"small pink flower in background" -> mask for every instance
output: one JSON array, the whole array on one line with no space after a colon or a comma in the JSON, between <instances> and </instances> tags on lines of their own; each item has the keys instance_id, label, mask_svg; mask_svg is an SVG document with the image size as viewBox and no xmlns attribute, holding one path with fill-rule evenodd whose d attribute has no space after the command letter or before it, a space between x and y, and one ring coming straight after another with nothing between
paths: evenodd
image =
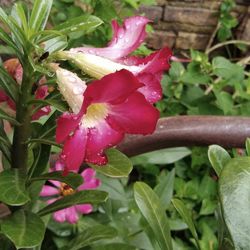
<instances>
[{"instance_id":1,"label":"small pink flower in background","mask_svg":"<svg viewBox=\"0 0 250 250\"><path fill-rule=\"evenodd\" d=\"M40 194L40 196L45 197L52 197L46 203L50 204L61 198L72 194L78 191L86 190L91 189L95 189L99 187L101 183L99 179L95 178L95 171L90 168L86 168L81 174L83 180L83 184L78 187L77 190L74 190L69 186L67 184L56 181L51 180L49 181L51 185L44 185ZM88 214L92 212L93 208L91 204L79 204L81 205L76 205L57 211L53 213L53 219L56 221L61 223L66 221L73 224L79 220L79 215L84 214ZM61 164L58 161L55 168L57 171L62 170Z\"/></svg>"},{"instance_id":2,"label":"small pink flower in background","mask_svg":"<svg viewBox=\"0 0 250 250\"><path fill-rule=\"evenodd\" d=\"M4 62L4 67L8 73L12 76L15 81L20 85L22 81L23 74L23 70L21 65L18 59L17 58L13 58ZM48 86L42 84L46 83L46 78L42 77L39 82L39 86L35 92L35 98L38 99L45 99L48 94ZM9 97L7 96L3 90L0 90L0 103L2 102L6 102L11 109L15 111L16 109L16 105L14 101ZM48 115L51 111L51 110L50 106L45 106L36 112L32 117L33 120L36 120L45 115Z\"/></svg>"},{"instance_id":3,"label":"small pink flower in background","mask_svg":"<svg viewBox=\"0 0 250 250\"><path fill-rule=\"evenodd\" d=\"M58 143L64 142L64 146L60 158L64 162L66 170L77 171L83 161L101 165L107 163L107 159L104 150L118 144L123 138L125 133L134 134L147 134L152 133L155 129L156 124L159 117L159 111L148 102L143 95L137 90L143 86L133 74L125 69L105 76L102 79L94 81L87 86L86 90L83 90L84 86L80 87L83 95L74 95L83 97L77 103L77 98L72 98L73 102L68 102L74 113L65 113L57 120L56 139ZM66 89L70 81L62 80L68 76L63 76L61 71L57 71L57 76L59 89ZM81 80L75 75L71 87L66 93L70 93L70 89L74 90L80 83Z\"/></svg>"},{"instance_id":4,"label":"small pink flower in background","mask_svg":"<svg viewBox=\"0 0 250 250\"><path fill-rule=\"evenodd\" d=\"M116 21L112 21L113 33L113 38L107 47L103 48L80 47L58 53L59 57L70 59L79 67L88 74L98 79L102 78L103 76L117 71L122 69L126 69L133 73L138 79L138 80L144 84L138 91L142 93L150 103L154 103L161 99L162 93L161 85L160 83L162 76L164 70L168 70L170 66L169 61L172 55L170 48L164 48L144 58L133 56L129 56L129 54L139 47L143 41L146 35L145 28L146 24L150 21L146 17L138 16L134 16L126 19L121 27Z\"/></svg>"}]
</instances>

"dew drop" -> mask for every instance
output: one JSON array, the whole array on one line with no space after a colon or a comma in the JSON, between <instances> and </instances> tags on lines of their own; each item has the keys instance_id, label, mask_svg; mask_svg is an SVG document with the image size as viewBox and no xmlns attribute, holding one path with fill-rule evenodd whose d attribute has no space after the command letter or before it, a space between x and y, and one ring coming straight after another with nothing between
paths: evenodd
<instances>
[{"instance_id":1,"label":"dew drop","mask_svg":"<svg viewBox=\"0 0 250 250\"><path fill-rule=\"evenodd\" d=\"M71 76L67 78L69 79L68 80L73 83L77 81L77 79L75 77Z\"/></svg>"},{"instance_id":2,"label":"dew drop","mask_svg":"<svg viewBox=\"0 0 250 250\"><path fill-rule=\"evenodd\" d=\"M61 154L60 158L63 160L67 159L66 158L66 155L65 154Z\"/></svg>"}]
</instances>

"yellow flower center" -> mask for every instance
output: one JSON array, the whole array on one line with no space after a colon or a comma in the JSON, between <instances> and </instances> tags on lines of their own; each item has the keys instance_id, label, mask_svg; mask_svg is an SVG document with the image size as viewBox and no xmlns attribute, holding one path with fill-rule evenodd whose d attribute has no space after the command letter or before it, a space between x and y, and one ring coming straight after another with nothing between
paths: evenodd
<instances>
[{"instance_id":1,"label":"yellow flower center","mask_svg":"<svg viewBox=\"0 0 250 250\"><path fill-rule=\"evenodd\" d=\"M86 128L92 128L94 127L100 122L107 117L109 109L108 110L108 105L104 103L97 103L95 104L91 104L87 109L87 111L85 115L83 116L82 121L82 125Z\"/></svg>"},{"instance_id":2,"label":"yellow flower center","mask_svg":"<svg viewBox=\"0 0 250 250\"><path fill-rule=\"evenodd\" d=\"M60 192L62 196L66 196L74 194L76 191L70 187L70 186L65 183L61 183L60 190Z\"/></svg>"}]
</instances>

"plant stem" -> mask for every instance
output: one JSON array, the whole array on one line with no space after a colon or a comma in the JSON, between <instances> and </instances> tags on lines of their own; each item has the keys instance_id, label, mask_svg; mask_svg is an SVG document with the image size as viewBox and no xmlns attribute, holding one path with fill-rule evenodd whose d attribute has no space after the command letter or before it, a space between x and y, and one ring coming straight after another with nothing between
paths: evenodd
<instances>
[{"instance_id":1,"label":"plant stem","mask_svg":"<svg viewBox=\"0 0 250 250\"><path fill-rule=\"evenodd\" d=\"M19 168L25 175L27 171L28 153L28 144L25 142L30 138L31 128L30 124L31 120L31 113L32 109L31 105L28 105L28 101L30 100L31 96L32 87L33 79L33 70L31 66L27 59L25 65L23 68L23 77L21 86L19 96L16 107L16 119L21 125L15 127L13 140L12 155L12 168Z\"/></svg>"}]
</instances>

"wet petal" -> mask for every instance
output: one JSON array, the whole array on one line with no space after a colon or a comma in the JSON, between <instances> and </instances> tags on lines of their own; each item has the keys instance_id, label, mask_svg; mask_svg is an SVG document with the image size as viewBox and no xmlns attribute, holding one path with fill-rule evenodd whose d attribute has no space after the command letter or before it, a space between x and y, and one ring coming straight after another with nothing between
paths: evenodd
<instances>
[{"instance_id":1,"label":"wet petal","mask_svg":"<svg viewBox=\"0 0 250 250\"><path fill-rule=\"evenodd\" d=\"M59 194L59 190L56 188L51 186L45 185L44 185L40 193L40 196L52 196L58 194Z\"/></svg>"},{"instance_id":2,"label":"wet petal","mask_svg":"<svg viewBox=\"0 0 250 250\"><path fill-rule=\"evenodd\" d=\"M140 16L133 17L127 18L122 26L119 26L118 22L115 20L112 21L113 37L109 44L106 48L88 48L84 47L78 48L73 49L72 51L88 53L100 56L111 59L117 59L126 56L140 46L141 43L143 42L146 35L145 28L146 24L150 21L146 17Z\"/></svg>"},{"instance_id":3,"label":"wet petal","mask_svg":"<svg viewBox=\"0 0 250 250\"><path fill-rule=\"evenodd\" d=\"M81 115L79 114L77 115L68 113L64 113L58 118L57 122L56 135L56 142L59 143L63 142L67 137L78 125L80 121L81 117Z\"/></svg>"},{"instance_id":4,"label":"wet petal","mask_svg":"<svg viewBox=\"0 0 250 250\"><path fill-rule=\"evenodd\" d=\"M69 170L77 171L83 161L85 154L87 139L87 130L82 127L78 127L80 128L76 129L73 135L67 138L61 155L61 159L65 162L65 168Z\"/></svg>"},{"instance_id":5,"label":"wet petal","mask_svg":"<svg viewBox=\"0 0 250 250\"><path fill-rule=\"evenodd\" d=\"M137 79L133 74L126 70L121 70L114 73L104 76L102 79L94 81L90 84L88 86L84 94L84 105L90 101L96 103L109 103L114 104L122 102L127 99L127 97L137 89L143 86Z\"/></svg>"},{"instance_id":6,"label":"wet petal","mask_svg":"<svg viewBox=\"0 0 250 250\"><path fill-rule=\"evenodd\" d=\"M128 98L125 102L118 105L113 105L109 114L108 120L110 124L113 128L121 131L126 133L137 134L147 134L152 133L155 129L156 124L159 117L159 111L146 101L145 97L140 93L136 92Z\"/></svg>"},{"instance_id":7,"label":"wet petal","mask_svg":"<svg viewBox=\"0 0 250 250\"><path fill-rule=\"evenodd\" d=\"M142 73L137 76L137 78L138 80L145 84L146 85L142 87L137 90L144 95L148 102L153 103L154 103L160 100L162 96L162 88L160 82L155 75L154 75L150 73Z\"/></svg>"},{"instance_id":8,"label":"wet petal","mask_svg":"<svg viewBox=\"0 0 250 250\"><path fill-rule=\"evenodd\" d=\"M104 150L118 144L123 138L124 137L124 133L119 131L114 130L106 121L107 120L104 120L101 122L94 128L89 129L88 139L87 144L86 150L85 161L88 162L100 165L106 164L107 160L107 159L104 153Z\"/></svg>"}]
</instances>

